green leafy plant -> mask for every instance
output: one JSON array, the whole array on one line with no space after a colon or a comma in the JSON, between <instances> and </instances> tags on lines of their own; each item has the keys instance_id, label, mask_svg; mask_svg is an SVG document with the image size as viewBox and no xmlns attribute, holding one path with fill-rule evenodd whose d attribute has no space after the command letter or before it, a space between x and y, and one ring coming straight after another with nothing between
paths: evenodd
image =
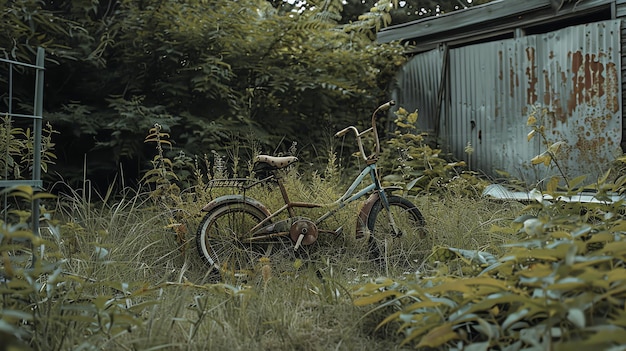
<instances>
[{"instance_id":1,"label":"green leafy plant","mask_svg":"<svg viewBox=\"0 0 626 351\"><path fill-rule=\"evenodd\" d=\"M568 177L565 173L563 168L560 163L559 156L559 151L566 143L562 141L551 142L546 135L545 126L545 119L551 112L546 108L542 108L541 106L533 105L527 120L527 126L531 127L531 131L527 134L527 139L529 143L537 135L541 140L541 144L545 147L545 151L531 159L531 164L534 165L542 164L547 167L553 164L558 169L561 179L564 181L567 188L571 188ZM549 191L555 190L559 182L559 177L552 177L547 184Z\"/></svg>"},{"instance_id":2,"label":"green leafy plant","mask_svg":"<svg viewBox=\"0 0 626 351\"><path fill-rule=\"evenodd\" d=\"M547 113L536 110L529 118L528 125L532 127L529 140L536 135L541 136L546 151L532 160L534 164L556 165L567 186L566 192L558 189L559 176L549 181L545 193L536 189L530 192L531 200L508 226L493 225L492 233L507 233L518 238L504 246L502 254L494 255L482 251L437 247L431 257L434 263L442 261L447 268L450 260L459 257L469 269L456 273L446 269L436 269L428 278L418 274L406 280L383 278L355 287L355 303L359 306L375 306L372 311L385 311L387 316L378 323L378 328L393 327L405 337L402 343L425 349L468 350L500 349L505 350L568 350L573 348L598 349L619 348L626 340L624 336L626 295L624 284L626 280L626 241L623 206L624 200L610 196L624 192L624 176L611 183L608 171L594 186L597 192L595 201L583 203L572 197L586 187L580 185L584 177L569 180L558 165L558 144L548 142L544 128L535 113Z\"/></svg>"},{"instance_id":3,"label":"green leafy plant","mask_svg":"<svg viewBox=\"0 0 626 351\"><path fill-rule=\"evenodd\" d=\"M169 134L162 131L162 126L156 122L150 130L148 135L145 139L144 143L155 143L157 152L152 161L152 169L148 170L143 176L141 180L146 185L151 184L155 186L151 193L154 197L167 196L167 193L172 192L177 194L181 191L176 184L179 179L174 170L174 165L172 161L166 157L163 147L164 145L169 146L173 144L168 140Z\"/></svg>"},{"instance_id":4,"label":"green leafy plant","mask_svg":"<svg viewBox=\"0 0 626 351\"><path fill-rule=\"evenodd\" d=\"M590 212L605 214L604 223L595 226L588 222L589 216L563 209L560 203L543 201L534 205L552 216L523 215L512 223L512 229L518 231L521 241L508 245L509 249L495 263L483 262L480 273L467 277L441 275L430 278L406 282L387 279L372 282L355 289L356 305L376 304L381 308L392 308L396 310L380 323L379 328L392 322L405 337L403 343L438 349L468 349L486 350L491 348L540 349L566 350L575 347L606 349L624 343L623 330L625 315L621 312L626 300L623 284L626 279L624 260L626 253L625 237L622 229L624 219L618 215L620 205L599 205L589 207Z\"/></svg>"},{"instance_id":5,"label":"green leafy plant","mask_svg":"<svg viewBox=\"0 0 626 351\"><path fill-rule=\"evenodd\" d=\"M432 148L428 133L418 131L416 124L418 117L418 111L410 112L401 107L395 113L395 130L383 151L381 158L381 166L386 174L384 181L391 185L401 185L408 191L417 192L442 192L446 189L455 190L458 194L473 195L480 193L481 189L486 183L477 177L476 173L465 170L467 164L463 161L452 161L450 155L445 154L441 149Z\"/></svg>"},{"instance_id":6,"label":"green leafy plant","mask_svg":"<svg viewBox=\"0 0 626 351\"><path fill-rule=\"evenodd\" d=\"M7 115L2 118L2 123L0 126L0 132L3 138L0 138L0 149L4 157L0 158L0 165L2 168L1 179L9 178L9 176L15 179L19 179L22 178L20 165L22 153L28 146L25 142L27 138L25 132L20 128L13 128L12 121Z\"/></svg>"},{"instance_id":7,"label":"green leafy plant","mask_svg":"<svg viewBox=\"0 0 626 351\"><path fill-rule=\"evenodd\" d=\"M4 156L0 158L0 179L24 179L29 177L33 167L34 157L34 136L30 128L26 128L16 127L10 117L7 115L1 119L0 130L0 154ZM54 152L55 144L53 140L53 135L59 133L47 122L42 132L41 141L41 169L46 173L50 165L55 163L56 157Z\"/></svg>"}]
</instances>

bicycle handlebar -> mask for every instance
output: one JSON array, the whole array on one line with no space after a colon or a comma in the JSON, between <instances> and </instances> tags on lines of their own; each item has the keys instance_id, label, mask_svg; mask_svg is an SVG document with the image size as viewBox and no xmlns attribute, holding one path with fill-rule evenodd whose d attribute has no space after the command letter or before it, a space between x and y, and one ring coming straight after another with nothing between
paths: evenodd
<instances>
[{"instance_id":1,"label":"bicycle handlebar","mask_svg":"<svg viewBox=\"0 0 626 351\"><path fill-rule=\"evenodd\" d=\"M340 137L344 135L350 131L354 131L360 151L362 156L365 161L371 160L377 158L380 151L380 143L377 131L376 124L376 114L380 111L384 111L388 110L391 106L395 105L395 101L392 100L388 102L381 105L373 112L372 117L372 125L373 126L362 132L359 132L357 128L353 126L348 127L343 129L335 134L336 137ZM371 155L369 157L365 155L364 149L361 137L370 131L374 131L374 137L376 146L375 148L375 152Z\"/></svg>"},{"instance_id":2,"label":"bicycle handlebar","mask_svg":"<svg viewBox=\"0 0 626 351\"><path fill-rule=\"evenodd\" d=\"M387 111L388 109L396 104L395 100L391 100L386 103L379 106L374 113L374 114L379 111Z\"/></svg>"}]
</instances>

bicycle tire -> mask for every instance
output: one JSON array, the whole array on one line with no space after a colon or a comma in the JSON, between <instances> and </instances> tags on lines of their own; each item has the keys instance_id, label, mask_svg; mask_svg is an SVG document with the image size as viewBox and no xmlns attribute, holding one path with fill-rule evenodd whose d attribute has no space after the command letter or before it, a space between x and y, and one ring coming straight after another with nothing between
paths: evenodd
<instances>
[{"instance_id":1,"label":"bicycle tire","mask_svg":"<svg viewBox=\"0 0 626 351\"><path fill-rule=\"evenodd\" d=\"M405 198L392 195L388 197L391 213L402 235L395 236L386 211L380 198L374 204L367 219L367 227L369 231L368 250L370 258L384 269L386 274L392 272L399 273L418 268L432 248L432 243L426 231L424 217L416 206Z\"/></svg>"},{"instance_id":2,"label":"bicycle tire","mask_svg":"<svg viewBox=\"0 0 626 351\"><path fill-rule=\"evenodd\" d=\"M232 203L215 208L206 214L200 223L196 235L196 246L199 254L203 261L219 274L223 276L226 271L234 276L247 275L258 265L261 257L269 256L268 250L272 250L271 245L279 240L269 240L264 242L246 243L244 235L260 222L267 218L266 214L248 203Z\"/></svg>"}]
</instances>

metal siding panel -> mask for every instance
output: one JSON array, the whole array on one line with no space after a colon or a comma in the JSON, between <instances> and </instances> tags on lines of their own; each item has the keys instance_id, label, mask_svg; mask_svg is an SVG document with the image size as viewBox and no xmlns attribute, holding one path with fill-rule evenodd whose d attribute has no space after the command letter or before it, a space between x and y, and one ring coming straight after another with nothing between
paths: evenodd
<instances>
[{"instance_id":1,"label":"metal siding panel","mask_svg":"<svg viewBox=\"0 0 626 351\"><path fill-rule=\"evenodd\" d=\"M524 176L517 169L521 161L528 158L528 151L517 146L519 138L526 138L525 121L520 118L520 114L512 111L521 111L523 105L519 103L527 97L521 95L527 83L523 77L524 67L520 67L520 45L515 41L492 42L451 50L451 74L452 86L451 109L450 113L453 119L448 135L442 135L454 155L467 161L471 169L479 169L491 175L495 174L495 169L506 169L517 176ZM475 151L471 155L465 154L465 147L469 141Z\"/></svg>"},{"instance_id":2,"label":"metal siding panel","mask_svg":"<svg viewBox=\"0 0 626 351\"><path fill-rule=\"evenodd\" d=\"M394 93L394 98L399 106L404 108L408 111L418 110L419 115L418 126L421 130L429 131L433 131L438 120L437 115L437 93L439 88L441 72L443 64L443 50L432 50L432 51L413 57L402 69L399 74L397 80L397 88Z\"/></svg>"},{"instance_id":3,"label":"metal siding panel","mask_svg":"<svg viewBox=\"0 0 626 351\"><path fill-rule=\"evenodd\" d=\"M566 28L558 31L511 40L484 43L450 50L450 82L448 119L441 122L441 136L447 149L457 157L466 160L471 168L495 176L495 170L503 170L530 183L534 183L558 174L558 170L539 165L531 166L530 160L546 149L539 138L527 142L527 134L530 130L526 123L529 114L535 108L548 111L544 122L549 143L564 141L567 145L559 159L569 178L588 173L590 183L603 172L616 155L621 153L620 146L622 131L620 21L614 20ZM419 97L422 104L429 105L428 96L422 92L428 89L437 92L431 80L428 86L418 79ZM413 60L432 65L435 58L432 54L428 56L417 55ZM440 65L430 73L424 71L427 65L420 69L423 78L440 74ZM473 145L474 153L468 156L464 151L468 141Z\"/></svg>"},{"instance_id":4,"label":"metal siding panel","mask_svg":"<svg viewBox=\"0 0 626 351\"><path fill-rule=\"evenodd\" d=\"M540 87L539 94L544 96L542 103L552 112L548 121L548 134L552 142L561 140L566 142L563 166L566 173L576 175L589 174L594 178L602 173L621 151L619 147L622 135L620 68L620 21L608 21L569 28L542 36L545 46L538 56L538 61L548 70Z\"/></svg>"}]
</instances>

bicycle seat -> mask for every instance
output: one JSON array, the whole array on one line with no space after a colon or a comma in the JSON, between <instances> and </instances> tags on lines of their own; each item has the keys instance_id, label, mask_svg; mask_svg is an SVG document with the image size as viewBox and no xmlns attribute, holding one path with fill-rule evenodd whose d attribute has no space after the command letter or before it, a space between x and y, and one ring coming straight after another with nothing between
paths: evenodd
<instances>
[{"instance_id":1,"label":"bicycle seat","mask_svg":"<svg viewBox=\"0 0 626 351\"><path fill-rule=\"evenodd\" d=\"M298 157L292 156L276 157L267 155L258 155L255 162L264 163L270 166L278 169L286 167L294 162L298 161Z\"/></svg>"}]
</instances>

